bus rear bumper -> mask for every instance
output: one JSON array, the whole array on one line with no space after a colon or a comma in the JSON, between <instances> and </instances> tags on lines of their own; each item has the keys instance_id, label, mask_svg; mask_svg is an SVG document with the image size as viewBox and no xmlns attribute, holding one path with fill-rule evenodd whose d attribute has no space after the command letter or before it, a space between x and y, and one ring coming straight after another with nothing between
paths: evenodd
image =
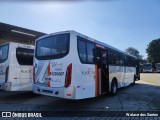
<instances>
[{"instance_id":1,"label":"bus rear bumper","mask_svg":"<svg viewBox=\"0 0 160 120\"><path fill-rule=\"evenodd\" d=\"M5 83L0 83L0 90L11 91L11 82L7 82Z\"/></svg>"},{"instance_id":2,"label":"bus rear bumper","mask_svg":"<svg viewBox=\"0 0 160 120\"><path fill-rule=\"evenodd\" d=\"M35 84L33 84L33 92L37 94L41 94L44 95L56 97L70 99L75 99L75 88L73 87L67 87L69 88L62 87L56 88L44 86L39 85Z\"/></svg>"}]
</instances>

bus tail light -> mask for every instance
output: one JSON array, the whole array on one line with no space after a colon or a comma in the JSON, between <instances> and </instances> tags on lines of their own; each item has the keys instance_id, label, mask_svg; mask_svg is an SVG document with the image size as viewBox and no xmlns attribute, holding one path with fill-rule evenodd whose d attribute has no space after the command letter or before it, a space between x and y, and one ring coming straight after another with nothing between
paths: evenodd
<instances>
[{"instance_id":1,"label":"bus tail light","mask_svg":"<svg viewBox=\"0 0 160 120\"><path fill-rule=\"evenodd\" d=\"M65 87L69 87L69 86L71 83L72 69L72 62L71 65L70 63L68 67L67 67L65 81Z\"/></svg>"},{"instance_id":2,"label":"bus tail light","mask_svg":"<svg viewBox=\"0 0 160 120\"><path fill-rule=\"evenodd\" d=\"M71 96L71 94L67 94L67 96Z\"/></svg>"}]
</instances>

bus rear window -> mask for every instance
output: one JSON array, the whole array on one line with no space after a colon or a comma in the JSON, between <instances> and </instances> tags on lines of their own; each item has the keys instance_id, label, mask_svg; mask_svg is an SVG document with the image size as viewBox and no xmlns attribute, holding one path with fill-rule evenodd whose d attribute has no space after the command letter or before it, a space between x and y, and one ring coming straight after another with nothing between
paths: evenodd
<instances>
[{"instance_id":1,"label":"bus rear window","mask_svg":"<svg viewBox=\"0 0 160 120\"><path fill-rule=\"evenodd\" d=\"M20 65L33 65L33 61L34 51L33 49L19 48L16 49L16 54L17 60Z\"/></svg>"},{"instance_id":2,"label":"bus rear window","mask_svg":"<svg viewBox=\"0 0 160 120\"><path fill-rule=\"evenodd\" d=\"M37 41L36 46L36 55L35 55L37 59L54 59L63 57L68 54L69 50L69 33L65 34L63 34L55 35L44 38L41 39Z\"/></svg>"},{"instance_id":3,"label":"bus rear window","mask_svg":"<svg viewBox=\"0 0 160 120\"><path fill-rule=\"evenodd\" d=\"M7 60L8 56L9 44L5 45L0 46L0 63L1 63Z\"/></svg>"}]
</instances>

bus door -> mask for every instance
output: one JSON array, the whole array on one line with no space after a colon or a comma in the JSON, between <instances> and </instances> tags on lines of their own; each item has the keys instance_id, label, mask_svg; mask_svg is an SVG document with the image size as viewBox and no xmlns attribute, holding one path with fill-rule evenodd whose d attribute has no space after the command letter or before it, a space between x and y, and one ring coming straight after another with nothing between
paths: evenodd
<instances>
[{"instance_id":1,"label":"bus door","mask_svg":"<svg viewBox=\"0 0 160 120\"><path fill-rule=\"evenodd\" d=\"M136 75L138 80L140 80L140 67L139 60L136 60Z\"/></svg>"},{"instance_id":2,"label":"bus door","mask_svg":"<svg viewBox=\"0 0 160 120\"><path fill-rule=\"evenodd\" d=\"M108 65L108 51L106 49L98 48L97 50L98 54L99 55L97 55L99 59L98 63L99 73L99 94L104 94L108 92L109 92L109 80Z\"/></svg>"}]
</instances>

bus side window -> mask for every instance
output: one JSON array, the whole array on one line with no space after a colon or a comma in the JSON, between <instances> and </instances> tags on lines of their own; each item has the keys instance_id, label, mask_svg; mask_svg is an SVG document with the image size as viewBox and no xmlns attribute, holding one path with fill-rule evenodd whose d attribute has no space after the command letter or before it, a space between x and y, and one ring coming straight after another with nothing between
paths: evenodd
<instances>
[{"instance_id":1,"label":"bus side window","mask_svg":"<svg viewBox=\"0 0 160 120\"><path fill-rule=\"evenodd\" d=\"M125 55L123 55L124 62L124 66L127 66L128 65L127 60L127 56Z\"/></svg>"},{"instance_id":2,"label":"bus side window","mask_svg":"<svg viewBox=\"0 0 160 120\"><path fill-rule=\"evenodd\" d=\"M33 49L28 49L28 65L33 65L33 61L34 51Z\"/></svg>"},{"instance_id":3,"label":"bus side window","mask_svg":"<svg viewBox=\"0 0 160 120\"><path fill-rule=\"evenodd\" d=\"M3 45L5 46L1 46L0 49L0 61L3 61L7 59L8 55L8 45Z\"/></svg>"},{"instance_id":4,"label":"bus side window","mask_svg":"<svg viewBox=\"0 0 160 120\"><path fill-rule=\"evenodd\" d=\"M116 65L116 55L114 50L112 53L112 64L115 65Z\"/></svg>"},{"instance_id":5,"label":"bus side window","mask_svg":"<svg viewBox=\"0 0 160 120\"><path fill-rule=\"evenodd\" d=\"M114 55L112 51L110 49L109 52L109 56L108 54L109 58L109 64L112 64L113 66L114 62L114 58L113 60Z\"/></svg>"},{"instance_id":6,"label":"bus side window","mask_svg":"<svg viewBox=\"0 0 160 120\"><path fill-rule=\"evenodd\" d=\"M120 65L123 65L123 54L120 54Z\"/></svg>"},{"instance_id":7,"label":"bus side window","mask_svg":"<svg viewBox=\"0 0 160 120\"><path fill-rule=\"evenodd\" d=\"M86 62L87 58L86 51L85 42L84 42L80 40L78 40L78 51L81 63L82 62Z\"/></svg>"},{"instance_id":8,"label":"bus side window","mask_svg":"<svg viewBox=\"0 0 160 120\"><path fill-rule=\"evenodd\" d=\"M94 63L94 44L90 43L87 43L87 62L90 63Z\"/></svg>"},{"instance_id":9,"label":"bus side window","mask_svg":"<svg viewBox=\"0 0 160 120\"><path fill-rule=\"evenodd\" d=\"M78 43L78 52L80 60L82 63L91 64L93 64L95 60L94 55L95 57L95 47L93 43L92 42L88 42L87 39L81 38L82 37L77 37Z\"/></svg>"}]
</instances>

